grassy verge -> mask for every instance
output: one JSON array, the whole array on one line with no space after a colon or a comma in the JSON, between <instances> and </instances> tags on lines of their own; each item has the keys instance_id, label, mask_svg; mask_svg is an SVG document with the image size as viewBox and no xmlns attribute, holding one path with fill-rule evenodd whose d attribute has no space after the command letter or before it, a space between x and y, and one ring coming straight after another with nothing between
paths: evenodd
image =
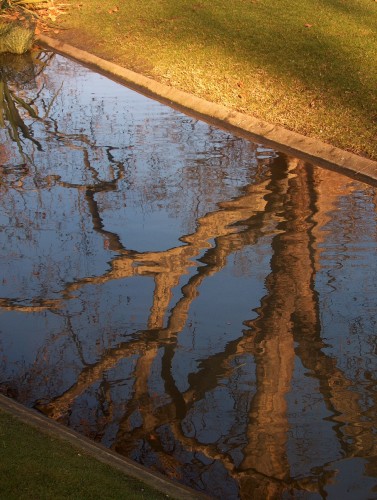
<instances>
[{"instance_id":1,"label":"grassy verge","mask_svg":"<svg viewBox=\"0 0 377 500\"><path fill-rule=\"evenodd\" d=\"M97 55L214 102L218 102L309 136L315 137L352 152L377 159L377 2L370 0L279 0L198 0L128 0L124 3L113 0L69 0L71 3L66 15L58 19L64 30L52 35Z\"/></svg>"},{"instance_id":2,"label":"grassy verge","mask_svg":"<svg viewBox=\"0 0 377 500\"><path fill-rule=\"evenodd\" d=\"M98 461L58 439L42 434L34 428L24 424L7 413L0 411L0 497L8 500L37 499L97 499L151 499L162 500L166 495L155 492L137 480L127 477L122 473Z\"/></svg>"}]
</instances>

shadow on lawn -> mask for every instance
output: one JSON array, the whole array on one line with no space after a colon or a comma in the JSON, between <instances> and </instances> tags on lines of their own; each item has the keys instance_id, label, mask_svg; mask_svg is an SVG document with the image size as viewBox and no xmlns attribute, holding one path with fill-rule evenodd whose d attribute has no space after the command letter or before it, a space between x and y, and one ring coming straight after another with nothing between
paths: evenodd
<instances>
[{"instance_id":1,"label":"shadow on lawn","mask_svg":"<svg viewBox=\"0 0 377 500\"><path fill-rule=\"evenodd\" d=\"M267 25L256 26L251 24L255 19L255 14L241 18L243 11L234 12L231 20L222 13L215 12L213 8L202 7L198 13L194 31L180 29L171 31L170 37L180 44L183 35L188 44L192 39L201 41L208 45L228 40L228 44L222 43L223 51L237 61L250 63L258 68L266 69L277 77L283 79L287 77L297 79L310 89L319 92L325 92L341 105L354 108L370 117L372 109L376 106L376 94L372 81L362 77L360 73L367 57L371 64L377 66L371 44L369 53L362 52L346 53L347 47L332 33L322 30L320 24L323 17L319 14L317 20L306 19L299 13L290 12L279 18L272 17ZM360 20L360 32L373 26L373 20L366 17ZM261 12L258 16L261 24L265 18L265 13ZM354 8L353 20L360 12ZM334 7L334 17L340 15ZM212 32L218 33L215 37L211 36ZM350 37L355 37L356 33L350 33ZM361 86L364 91L358 92ZM250 6L250 10L258 7ZM346 9L342 4L339 8ZM308 64L308 58L313 61ZM352 8L347 6L348 11Z\"/></svg>"},{"instance_id":2,"label":"shadow on lawn","mask_svg":"<svg viewBox=\"0 0 377 500\"><path fill-rule=\"evenodd\" d=\"M165 43L189 51L191 46L200 51L200 44L206 49L213 48L214 58L217 50L229 57L229 67L235 64L245 68L245 79L251 71L265 70L277 80L285 81L285 86L292 86L292 79L298 83L296 92L302 94L302 99L307 100L308 109L312 106L313 96L321 102L324 108L331 107L344 109L347 113L347 119L353 118L361 130L365 129L366 134L377 132L375 120L377 106L374 77L377 72L377 62L375 56L377 48L376 16L370 16L371 8L364 5L344 5L336 0L330 5L318 6L313 19L313 9L295 8L295 3L288 12L280 5L274 7L270 18L266 14L269 4L255 3L242 6L237 2L232 10L202 3L184 2L178 5L172 1L166 3L164 19L156 26L150 24L143 34L151 39L165 37ZM353 44L348 44L344 35L347 30ZM367 51L363 39L368 36L369 40Z\"/></svg>"}]
</instances>

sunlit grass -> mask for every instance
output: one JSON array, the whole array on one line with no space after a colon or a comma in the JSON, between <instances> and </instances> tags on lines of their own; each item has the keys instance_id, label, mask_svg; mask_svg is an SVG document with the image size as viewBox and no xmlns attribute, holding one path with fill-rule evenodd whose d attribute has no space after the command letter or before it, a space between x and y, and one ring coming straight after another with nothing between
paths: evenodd
<instances>
[{"instance_id":1,"label":"sunlit grass","mask_svg":"<svg viewBox=\"0 0 377 500\"><path fill-rule=\"evenodd\" d=\"M80 3L71 0L70 14L60 21L68 30L57 35L79 47L186 91L281 125L304 134L316 137L340 147L377 159L377 2L362 0L333 0L312 2L308 0L233 0L194 1L186 0L129 0L122 2L103 0L84 0Z\"/></svg>"}]
</instances>

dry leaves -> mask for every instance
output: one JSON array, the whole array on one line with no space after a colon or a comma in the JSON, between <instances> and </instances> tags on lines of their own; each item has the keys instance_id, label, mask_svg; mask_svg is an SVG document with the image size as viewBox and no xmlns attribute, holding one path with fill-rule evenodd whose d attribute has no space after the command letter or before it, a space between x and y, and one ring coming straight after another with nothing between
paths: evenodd
<instances>
[{"instance_id":1,"label":"dry leaves","mask_svg":"<svg viewBox=\"0 0 377 500\"><path fill-rule=\"evenodd\" d=\"M119 11L119 7L117 6L115 6L115 7L109 10L108 11L109 14L111 14L115 13Z\"/></svg>"},{"instance_id":2,"label":"dry leaves","mask_svg":"<svg viewBox=\"0 0 377 500\"><path fill-rule=\"evenodd\" d=\"M52 0L46 8L40 9L38 13L37 25L36 34L43 32L50 32L58 34L60 31L56 25L56 22L60 16L67 13L65 4L54 4Z\"/></svg>"}]
</instances>

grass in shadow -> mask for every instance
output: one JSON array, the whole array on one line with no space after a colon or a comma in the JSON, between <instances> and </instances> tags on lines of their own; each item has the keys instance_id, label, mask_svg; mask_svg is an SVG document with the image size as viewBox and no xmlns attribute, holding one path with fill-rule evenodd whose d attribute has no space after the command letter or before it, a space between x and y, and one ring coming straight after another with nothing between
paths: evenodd
<instances>
[{"instance_id":1,"label":"grass in shadow","mask_svg":"<svg viewBox=\"0 0 377 500\"><path fill-rule=\"evenodd\" d=\"M64 442L41 433L34 428L27 426L8 414L0 411L0 475L1 479L0 490L0 496L9 500L58 499L143 499L158 500L167 497L150 489L137 480L127 477L122 473L98 461Z\"/></svg>"}]
</instances>

